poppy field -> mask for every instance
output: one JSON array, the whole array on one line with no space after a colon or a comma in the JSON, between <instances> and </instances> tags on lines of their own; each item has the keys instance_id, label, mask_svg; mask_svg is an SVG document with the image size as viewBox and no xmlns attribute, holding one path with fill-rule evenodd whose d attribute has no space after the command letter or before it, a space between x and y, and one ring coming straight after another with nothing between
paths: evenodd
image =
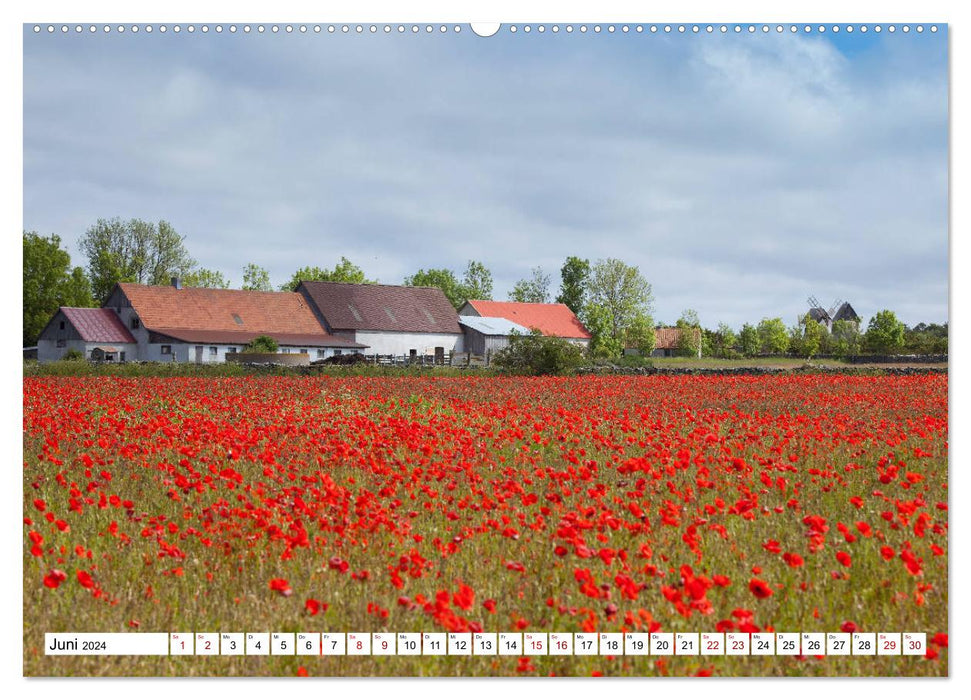
<instances>
[{"instance_id":1,"label":"poppy field","mask_svg":"<svg viewBox=\"0 0 971 700\"><path fill-rule=\"evenodd\" d=\"M26 377L23 390L24 675L482 676L487 675L946 676L948 672L948 376L845 376L808 374L765 377L674 376L539 378L328 377L136 378L106 377ZM634 631L927 632L927 655L915 657L606 657L45 657L44 632L379 632L483 631Z\"/></svg>"}]
</instances>

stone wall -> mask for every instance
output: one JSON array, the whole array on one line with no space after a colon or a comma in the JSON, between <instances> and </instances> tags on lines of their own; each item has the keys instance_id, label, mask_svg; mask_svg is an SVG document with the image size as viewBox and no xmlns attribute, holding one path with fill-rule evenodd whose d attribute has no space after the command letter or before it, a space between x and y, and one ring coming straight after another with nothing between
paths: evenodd
<instances>
[{"instance_id":1,"label":"stone wall","mask_svg":"<svg viewBox=\"0 0 971 700\"><path fill-rule=\"evenodd\" d=\"M310 355L306 353L226 353L225 358L227 362L234 362L246 364L269 364L293 367L310 365Z\"/></svg>"}]
</instances>

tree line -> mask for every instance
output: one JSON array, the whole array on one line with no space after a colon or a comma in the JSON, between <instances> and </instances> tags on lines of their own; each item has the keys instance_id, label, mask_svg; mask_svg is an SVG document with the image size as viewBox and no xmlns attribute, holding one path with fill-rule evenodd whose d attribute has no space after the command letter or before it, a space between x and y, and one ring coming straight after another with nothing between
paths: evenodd
<instances>
[{"instance_id":1,"label":"tree line","mask_svg":"<svg viewBox=\"0 0 971 700\"><path fill-rule=\"evenodd\" d=\"M184 238L167 221L100 219L86 230L78 245L87 265L74 267L57 234L45 238L34 231L23 231L23 345L32 345L59 306L89 307L102 305L118 281L167 286L177 276L186 287L233 288L233 283L222 272L198 266L188 251ZM657 344L654 321L652 287L637 268L613 257L592 261L571 255L560 268L560 285L554 297L553 277L541 267L532 268L530 275L517 281L509 295L511 301L531 303L563 303L574 312L592 335L589 351L592 356L616 360L629 349L648 356ZM676 352L685 356L739 357L766 354L792 354L809 357L819 354L851 355L863 352L929 354L947 352L947 324L921 324L907 329L890 310L877 313L864 333L853 322L837 321L831 330L807 317L790 329L778 318L743 325L739 333L722 323L714 331L703 328L696 312L687 308L674 325L680 330ZM457 310L469 299L492 300L494 284L491 272L482 261L470 260L461 274L446 268L423 268L404 278L404 285L438 287ZM274 288L268 270L253 262L242 268L240 289L262 291L293 291L303 281L330 281L362 284L377 283L343 255L333 267L303 266L285 282Z\"/></svg>"}]
</instances>

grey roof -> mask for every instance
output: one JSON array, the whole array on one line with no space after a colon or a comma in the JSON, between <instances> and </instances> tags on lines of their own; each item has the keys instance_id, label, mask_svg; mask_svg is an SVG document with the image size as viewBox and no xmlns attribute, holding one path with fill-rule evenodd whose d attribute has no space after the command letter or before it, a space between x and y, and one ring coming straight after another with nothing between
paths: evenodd
<instances>
[{"instance_id":1,"label":"grey roof","mask_svg":"<svg viewBox=\"0 0 971 700\"><path fill-rule=\"evenodd\" d=\"M820 307L816 307L810 309L808 313L809 317L814 320L818 322L830 320L830 317L827 311Z\"/></svg>"},{"instance_id":2,"label":"grey roof","mask_svg":"<svg viewBox=\"0 0 971 700\"><path fill-rule=\"evenodd\" d=\"M460 325L471 328L485 335L494 336L505 336L510 335L514 332L526 335L530 334L530 330L521 325L504 318L496 317L464 316L460 316L458 320Z\"/></svg>"},{"instance_id":3,"label":"grey roof","mask_svg":"<svg viewBox=\"0 0 971 700\"><path fill-rule=\"evenodd\" d=\"M856 322L860 322L860 318L853 308L848 302L844 302L835 313L833 317L833 321L843 320L847 320Z\"/></svg>"},{"instance_id":4,"label":"grey roof","mask_svg":"<svg viewBox=\"0 0 971 700\"><path fill-rule=\"evenodd\" d=\"M303 281L297 288L313 305L331 330L384 331L393 332L450 333L458 334L462 331L457 322L458 315L440 288L371 284L358 284L312 281Z\"/></svg>"}]
</instances>

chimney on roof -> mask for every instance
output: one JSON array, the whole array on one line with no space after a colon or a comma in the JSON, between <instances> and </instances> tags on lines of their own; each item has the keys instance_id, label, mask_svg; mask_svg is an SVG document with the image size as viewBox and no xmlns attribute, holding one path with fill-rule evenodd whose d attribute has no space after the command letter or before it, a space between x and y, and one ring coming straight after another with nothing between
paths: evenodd
<instances>
[{"instance_id":1,"label":"chimney on roof","mask_svg":"<svg viewBox=\"0 0 971 700\"><path fill-rule=\"evenodd\" d=\"M171 284L176 290L182 289L182 281L180 277L171 277Z\"/></svg>"}]
</instances>

